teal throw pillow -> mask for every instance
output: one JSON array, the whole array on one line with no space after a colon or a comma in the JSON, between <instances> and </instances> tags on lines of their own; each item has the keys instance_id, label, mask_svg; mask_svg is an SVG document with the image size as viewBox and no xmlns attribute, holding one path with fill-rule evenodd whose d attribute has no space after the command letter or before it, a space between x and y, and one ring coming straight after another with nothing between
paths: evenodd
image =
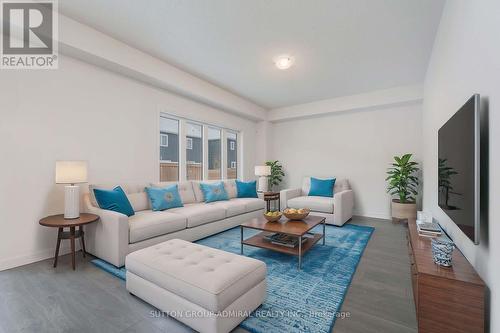
<instances>
[{"instance_id":1,"label":"teal throw pillow","mask_svg":"<svg viewBox=\"0 0 500 333\"><path fill-rule=\"evenodd\" d=\"M125 193L121 187L117 186L112 190L94 189L94 195L98 204L100 208L117 212L128 216L132 216L135 214L133 209Z\"/></svg>"},{"instance_id":2,"label":"teal throw pillow","mask_svg":"<svg viewBox=\"0 0 500 333\"><path fill-rule=\"evenodd\" d=\"M258 197L256 187L256 181L244 182L237 180L236 181L237 193L237 197L240 198L256 198Z\"/></svg>"},{"instance_id":3,"label":"teal throw pillow","mask_svg":"<svg viewBox=\"0 0 500 333\"><path fill-rule=\"evenodd\" d=\"M335 178L323 179L319 179L312 177L310 179L310 189L308 195L312 196L333 197L334 191L334 185L336 180Z\"/></svg>"},{"instance_id":4,"label":"teal throw pillow","mask_svg":"<svg viewBox=\"0 0 500 333\"><path fill-rule=\"evenodd\" d=\"M204 199L207 203L216 201L229 200L229 198L224 186L223 182L219 182L211 184L207 183L200 183L200 188L203 193Z\"/></svg>"},{"instance_id":5,"label":"teal throw pillow","mask_svg":"<svg viewBox=\"0 0 500 333\"><path fill-rule=\"evenodd\" d=\"M149 198L151 205L153 211L162 211L168 209L179 207L184 207L178 190L178 185L177 184L167 187L160 188L150 187L146 187L145 190Z\"/></svg>"}]
</instances>

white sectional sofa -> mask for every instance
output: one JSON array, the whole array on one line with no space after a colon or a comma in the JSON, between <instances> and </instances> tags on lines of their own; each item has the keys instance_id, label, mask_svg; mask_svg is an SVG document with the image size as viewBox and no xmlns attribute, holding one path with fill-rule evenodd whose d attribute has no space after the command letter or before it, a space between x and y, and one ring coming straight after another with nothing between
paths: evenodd
<instances>
[{"instance_id":1,"label":"white sectional sofa","mask_svg":"<svg viewBox=\"0 0 500 333\"><path fill-rule=\"evenodd\" d=\"M194 181L134 184L101 184L89 185L89 193L84 195L85 211L100 215L100 221L86 226L85 235L86 248L88 252L118 267L124 266L126 254L175 238L190 241L194 241L231 228L263 213L266 203L260 198L237 198L235 180L225 180L224 185L230 200L210 203L204 203L203 194L199 186L199 182ZM100 209L93 194L93 188L112 189L119 185L123 188L135 212L131 217L112 211ZM144 187L154 186L159 187L167 186L177 184L184 207L170 209L165 211L152 211Z\"/></svg>"},{"instance_id":2,"label":"white sectional sofa","mask_svg":"<svg viewBox=\"0 0 500 333\"><path fill-rule=\"evenodd\" d=\"M316 215L320 215L326 217L326 223L341 226L350 219L352 219L354 202L354 194L347 179L337 179L334 186L334 193L333 197L308 196L310 185L310 177L305 177L301 188L281 190L280 195L282 209L287 208L309 208Z\"/></svg>"}]
</instances>

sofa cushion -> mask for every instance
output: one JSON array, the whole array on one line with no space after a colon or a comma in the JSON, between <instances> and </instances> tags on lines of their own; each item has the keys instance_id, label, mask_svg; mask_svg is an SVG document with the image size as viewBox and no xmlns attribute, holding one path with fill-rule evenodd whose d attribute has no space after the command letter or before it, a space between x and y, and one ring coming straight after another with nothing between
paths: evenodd
<instances>
[{"instance_id":1,"label":"sofa cushion","mask_svg":"<svg viewBox=\"0 0 500 333\"><path fill-rule=\"evenodd\" d=\"M187 227L190 228L198 226L204 224L224 219L226 216L226 210L221 207L212 206L204 203L196 203L194 204L188 204L183 207L170 209L168 212L184 216L187 220Z\"/></svg>"},{"instance_id":2,"label":"sofa cushion","mask_svg":"<svg viewBox=\"0 0 500 333\"><path fill-rule=\"evenodd\" d=\"M220 207L226 210L226 217L230 217L246 213L247 211L245 202L239 202L235 199L230 199L232 200L224 201L220 201L211 203L207 203L208 206L211 206Z\"/></svg>"},{"instance_id":3,"label":"sofa cushion","mask_svg":"<svg viewBox=\"0 0 500 333\"><path fill-rule=\"evenodd\" d=\"M149 210L136 212L135 215L129 218L129 239L130 243L133 243L181 230L185 229L187 225L186 221L187 221L186 217L181 215L163 211L156 212Z\"/></svg>"},{"instance_id":4,"label":"sofa cushion","mask_svg":"<svg viewBox=\"0 0 500 333\"><path fill-rule=\"evenodd\" d=\"M145 189L150 201L153 211L161 211L173 208L184 207L178 191L178 185L176 184L166 187L162 188L156 187L148 187Z\"/></svg>"},{"instance_id":5,"label":"sofa cushion","mask_svg":"<svg viewBox=\"0 0 500 333\"><path fill-rule=\"evenodd\" d=\"M236 187L235 180L223 180L222 182L229 198L229 199L238 197L237 196L237 192ZM204 196L202 191L200 187L200 181L192 181L192 186L196 200L196 202L204 202ZM221 182L221 180L206 180L208 181L203 181L203 183L210 184Z\"/></svg>"},{"instance_id":6,"label":"sofa cushion","mask_svg":"<svg viewBox=\"0 0 500 333\"><path fill-rule=\"evenodd\" d=\"M259 198L237 198L230 200L232 201L244 204L246 212L256 211L257 210L264 209L265 207L265 201Z\"/></svg>"},{"instance_id":7,"label":"sofa cushion","mask_svg":"<svg viewBox=\"0 0 500 333\"><path fill-rule=\"evenodd\" d=\"M242 295L266 279L266 266L264 262L251 258L176 239L172 239L154 246L133 252L126 257L126 267L128 271L178 296L198 305L207 310L217 312L225 309Z\"/></svg>"},{"instance_id":8,"label":"sofa cushion","mask_svg":"<svg viewBox=\"0 0 500 333\"><path fill-rule=\"evenodd\" d=\"M215 183L200 183L199 186L203 193L204 201L207 203L218 201L230 200L229 199L227 192L223 183L221 182L217 182Z\"/></svg>"},{"instance_id":9,"label":"sofa cushion","mask_svg":"<svg viewBox=\"0 0 500 333\"><path fill-rule=\"evenodd\" d=\"M347 179L343 179L337 178L336 179L334 186L334 193L337 193L343 191L352 189L351 188L349 182ZM309 193L310 187L310 178L312 177L304 177L302 185L302 195L306 197Z\"/></svg>"},{"instance_id":10,"label":"sofa cushion","mask_svg":"<svg viewBox=\"0 0 500 333\"><path fill-rule=\"evenodd\" d=\"M124 191L127 197L135 212L150 209L149 200L145 191L147 184L143 183L125 183L121 184L112 183L108 184L89 184L89 196L91 204L95 207L99 207L96 200L93 189L113 190L116 186L120 186Z\"/></svg>"},{"instance_id":11,"label":"sofa cushion","mask_svg":"<svg viewBox=\"0 0 500 333\"><path fill-rule=\"evenodd\" d=\"M184 181L180 182L165 182L151 183L150 186L155 187L165 187L174 185L178 184L178 190L183 204L188 204L197 202L196 201L196 199L195 194L193 190L193 185L191 181Z\"/></svg>"},{"instance_id":12,"label":"sofa cushion","mask_svg":"<svg viewBox=\"0 0 500 333\"><path fill-rule=\"evenodd\" d=\"M134 215L134 210L122 188L118 186L111 190L99 189L93 189L96 200L98 204L101 209L109 210L113 211L129 216L129 217Z\"/></svg>"},{"instance_id":13,"label":"sofa cushion","mask_svg":"<svg viewBox=\"0 0 500 333\"><path fill-rule=\"evenodd\" d=\"M334 186L336 179L334 178L323 179L319 179L314 177L310 177L310 187L309 191L308 196L316 196L329 197L333 197L334 193Z\"/></svg>"},{"instance_id":14,"label":"sofa cushion","mask_svg":"<svg viewBox=\"0 0 500 333\"><path fill-rule=\"evenodd\" d=\"M334 207L334 201L333 197L308 196L301 196L288 200L287 205L288 207L297 209L302 208L308 208L313 211L320 212L329 213L333 213Z\"/></svg>"},{"instance_id":15,"label":"sofa cushion","mask_svg":"<svg viewBox=\"0 0 500 333\"><path fill-rule=\"evenodd\" d=\"M258 198L257 191L256 181L244 182L237 180L236 179L237 196L239 198Z\"/></svg>"}]
</instances>

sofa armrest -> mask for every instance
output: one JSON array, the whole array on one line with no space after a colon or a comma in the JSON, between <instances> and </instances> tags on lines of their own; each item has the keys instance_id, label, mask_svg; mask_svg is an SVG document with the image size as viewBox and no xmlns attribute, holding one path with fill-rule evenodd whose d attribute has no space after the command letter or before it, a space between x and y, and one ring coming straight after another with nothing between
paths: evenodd
<instances>
[{"instance_id":1,"label":"sofa armrest","mask_svg":"<svg viewBox=\"0 0 500 333\"><path fill-rule=\"evenodd\" d=\"M295 189L289 189L281 190L280 193L280 205L282 209L284 209L288 207L288 200L292 199L293 198L301 196L302 191L299 187Z\"/></svg>"},{"instance_id":2,"label":"sofa armrest","mask_svg":"<svg viewBox=\"0 0 500 333\"><path fill-rule=\"evenodd\" d=\"M129 239L129 223L128 216L117 212L101 209L92 205L87 195L84 199L85 205L85 209L88 213L97 214L100 218L97 222L89 224L85 228L85 241L88 252L118 267L124 266L125 261L125 257L128 253Z\"/></svg>"},{"instance_id":3,"label":"sofa armrest","mask_svg":"<svg viewBox=\"0 0 500 333\"><path fill-rule=\"evenodd\" d=\"M341 226L350 219L352 218L353 214L354 199L354 195L352 190L344 190L334 194L334 224L340 226Z\"/></svg>"}]
</instances>

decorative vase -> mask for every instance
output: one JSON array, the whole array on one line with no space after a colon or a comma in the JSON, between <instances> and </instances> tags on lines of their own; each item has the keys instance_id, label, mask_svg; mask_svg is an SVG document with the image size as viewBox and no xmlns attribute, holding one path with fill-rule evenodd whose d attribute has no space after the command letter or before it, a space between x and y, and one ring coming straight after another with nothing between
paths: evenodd
<instances>
[{"instance_id":1,"label":"decorative vase","mask_svg":"<svg viewBox=\"0 0 500 333\"><path fill-rule=\"evenodd\" d=\"M452 254L455 246L453 242L449 240L440 238L435 238L431 240L432 248L433 259L435 263L441 266L448 267L452 266Z\"/></svg>"},{"instance_id":2,"label":"decorative vase","mask_svg":"<svg viewBox=\"0 0 500 333\"><path fill-rule=\"evenodd\" d=\"M396 219L415 219L417 215L417 206L415 202L411 203L402 203L397 199L393 199L391 205L392 217Z\"/></svg>"}]
</instances>

